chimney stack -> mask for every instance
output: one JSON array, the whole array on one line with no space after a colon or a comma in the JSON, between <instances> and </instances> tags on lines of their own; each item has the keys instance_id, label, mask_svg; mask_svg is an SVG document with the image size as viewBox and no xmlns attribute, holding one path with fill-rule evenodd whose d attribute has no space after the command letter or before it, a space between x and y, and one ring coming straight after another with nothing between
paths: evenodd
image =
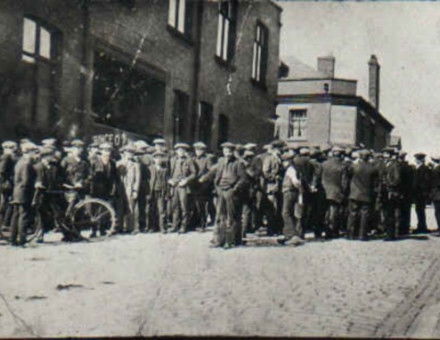
<instances>
[{"instance_id":1,"label":"chimney stack","mask_svg":"<svg viewBox=\"0 0 440 340\"><path fill-rule=\"evenodd\" d=\"M372 105L379 111L380 82L380 66L378 62L377 58L375 55L371 55L370 59L368 63L369 67L369 100Z\"/></svg>"},{"instance_id":2,"label":"chimney stack","mask_svg":"<svg viewBox=\"0 0 440 340\"><path fill-rule=\"evenodd\" d=\"M330 78L334 78L335 66L335 57L331 56L326 56L324 57L318 57L317 66L318 71L324 73L326 77Z\"/></svg>"}]
</instances>

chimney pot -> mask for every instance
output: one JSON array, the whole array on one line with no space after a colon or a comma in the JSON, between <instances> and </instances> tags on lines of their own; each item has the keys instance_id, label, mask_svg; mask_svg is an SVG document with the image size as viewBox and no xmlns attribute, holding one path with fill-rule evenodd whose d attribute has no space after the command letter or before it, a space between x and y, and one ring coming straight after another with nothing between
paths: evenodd
<instances>
[{"instance_id":1,"label":"chimney pot","mask_svg":"<svg viewBox=\"0 0 440 340\"><path fill-rule=\"evenodd\" d=\"M335 68L335 57L331 56L327 56L323 57L318 57L317 64L317 68L319 72L323 73L326 77L330 78L334 78Z\"/></svg>"},{"instance_id":2,"label":"chimney pot","mask_svg":"<svg viewBox=\"0 0 440 340\"><path fill-rule=\"evenodd\" d=\"M372 54L368 62L369 68L369 100L372 105L379 111L380 88L380 65L376 56Z\"/></svg>"}]
</instances>

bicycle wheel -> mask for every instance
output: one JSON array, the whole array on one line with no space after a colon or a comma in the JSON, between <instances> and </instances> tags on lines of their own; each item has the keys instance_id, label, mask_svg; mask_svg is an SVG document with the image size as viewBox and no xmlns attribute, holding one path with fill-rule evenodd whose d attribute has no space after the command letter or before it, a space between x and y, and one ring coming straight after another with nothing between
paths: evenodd
<instances>
[{"instance_id":1,"label":"bicycle wheel","mask_svg":"<svg viewBox=\"0 0 440 340\"><path fill-rule=\"evenodd\" d=\"M114 229L116 222L116 214L111 204L101 199L91 198L87 198L77 203L73 209L73 215L71 224L72 232L82 239L89 239L93 232L108 230Z\"/></svg>"}]
</instances>

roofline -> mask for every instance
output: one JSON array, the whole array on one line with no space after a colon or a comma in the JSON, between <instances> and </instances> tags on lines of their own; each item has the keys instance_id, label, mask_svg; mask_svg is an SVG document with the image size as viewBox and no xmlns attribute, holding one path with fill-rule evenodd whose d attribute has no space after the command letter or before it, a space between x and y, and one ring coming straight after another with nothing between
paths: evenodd
<instances>
[{"instance_id":1,"label":"roofline","mask_svg":"<svg viewBox=\"0 0 440 340\"><path fill-rule=\"evenodd\" d=\"M332 104L352 106L362 106L368 110L368 114L377 119L381 121L390 131L394 129L394 125L390 122L370 103L360 96L347 95L335 94L326 94L308 94L286 95L277 95L277 100L278 104L282 103L289 99L298 100L298 103L318 103L331 102Z\"/></svg>"},{"instance_id":2,"label":"roofline","mask_svg":"<svg viewBox=\"0 0 440 340\"><path fill-rule=\"evenodd\" d=\"M304 81L309 81L326 80L333 81L337 80L342 81L357 83L358 80L349 79L343 78L325 77L314 77L310 78L292 78L280 79L279 82L285 82Z\"/></svg>"}]
</instances>

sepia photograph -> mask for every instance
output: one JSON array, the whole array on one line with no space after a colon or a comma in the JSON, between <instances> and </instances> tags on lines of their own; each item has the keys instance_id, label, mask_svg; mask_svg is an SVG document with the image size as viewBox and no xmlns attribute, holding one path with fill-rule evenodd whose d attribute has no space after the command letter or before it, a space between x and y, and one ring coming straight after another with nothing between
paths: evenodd
<instances>
[{"instance_id":1,"label":"sepia photograph","mask_svg":"<svg viewBox=\"0 0 440 340\"><path fill-rule=\"evenodd\" d=\"M440 88L440 1L246 0L0 0L0 338L222 337L305 338L440 338L440 98L435 91Z\"/></svg>"}]
</instances>

